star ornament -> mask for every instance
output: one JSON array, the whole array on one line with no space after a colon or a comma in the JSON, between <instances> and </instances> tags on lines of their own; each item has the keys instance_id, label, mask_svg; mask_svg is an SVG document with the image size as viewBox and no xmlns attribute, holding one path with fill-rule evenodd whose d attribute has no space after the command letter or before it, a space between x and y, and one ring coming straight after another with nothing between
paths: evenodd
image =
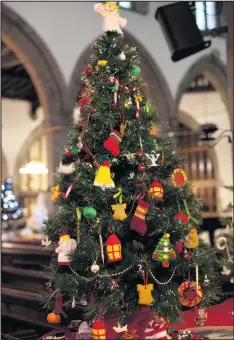
<instances>
[{"instance_id":1,"label":"star ornament","mask_svg":"<svg viewBox=\"0 0 234 340\"><path fill-rule=\"evenodd\" d=\"M57 187L53 187L49 190L51 190L52 194L51 200L54 201L60 198L62 194L60 191L59 185L55 186Z\"/></svg>"}]
</instances>

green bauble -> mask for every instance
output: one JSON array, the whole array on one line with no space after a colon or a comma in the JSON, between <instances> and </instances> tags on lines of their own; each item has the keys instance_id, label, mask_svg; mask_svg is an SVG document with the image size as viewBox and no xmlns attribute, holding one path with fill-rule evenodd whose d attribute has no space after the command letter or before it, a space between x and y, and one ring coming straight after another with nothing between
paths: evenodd
<instances>
[{"instance_id":1,"label":"green bauble","mask_svg":"<svg viewBox=\"0 0 234 340\"><path fill-rule=\"evenodd\" d=\"M136 76L140 74L141 70L141 68L139 66L135 65L133 65L132 68L131 72L132 76Z\"/></svg>"},{"instance_id":2,"label":"green bauble","mask_svg":"<svg viewBox=\"0 0 234 340\"><path fill-rule=\"evenodd\" d=\"M86 218L91 219L95 218L97 216L97 212L95 208L91 207L85 207L83 211L83 214Z\"/></svg>"},{"instance_id":3,"label":"green bauble","mask_svg":"<svg viewBox=\"0 0 234 340\"><path fill-rule=\"evenodd\" d=\"M62 159L65 158L65 152L61 152L60 156Z\"/></svg>"}]
</instances>

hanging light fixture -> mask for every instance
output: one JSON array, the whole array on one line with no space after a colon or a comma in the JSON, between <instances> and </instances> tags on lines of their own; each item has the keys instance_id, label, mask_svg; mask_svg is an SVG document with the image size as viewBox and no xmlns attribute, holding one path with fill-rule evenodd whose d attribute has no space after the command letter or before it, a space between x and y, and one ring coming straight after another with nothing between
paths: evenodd
<instances>
[{"instance_id":1,"label":"hanging light fixture","mask_svg":"<svg viewBox=\"0 0 234 340\"><path fill-rule=\"evenodd\" d=\"M48 170L43 163L34 161L31 161L33 162L29 162L25 167L19 169L19 172L22 174L47 174L48 172Z\"/></svg>"}]
</instances>

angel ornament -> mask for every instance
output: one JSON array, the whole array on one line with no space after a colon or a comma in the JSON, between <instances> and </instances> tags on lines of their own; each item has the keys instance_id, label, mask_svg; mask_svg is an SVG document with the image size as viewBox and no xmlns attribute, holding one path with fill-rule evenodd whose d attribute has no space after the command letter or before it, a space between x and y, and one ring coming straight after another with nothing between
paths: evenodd
<instances>
[{"instance_id":1,"label":"angel ornament","mask_svg":"<svg viewBox=\"0 0 234 340\"><path fill-rule=\"evenodd\" d=\"M104 4L102 3L98 3L94 5L94 11L98 14L104 17L102 30L103 33L109 31L116 31L120 34L123 34L122 30L120 29L125 27L127 23L127 19L123 18L119 16L119 7L116 2L105 2Z\"/></svg>"}]
</instances>

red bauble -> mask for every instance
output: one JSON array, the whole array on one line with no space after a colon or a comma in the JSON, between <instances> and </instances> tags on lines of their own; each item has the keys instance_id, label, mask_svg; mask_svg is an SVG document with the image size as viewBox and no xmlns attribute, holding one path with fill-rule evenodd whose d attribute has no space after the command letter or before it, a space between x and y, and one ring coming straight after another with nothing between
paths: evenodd
<instances>
[{"instance_id":1,"label":"red bauble","mask_svg":"<svg viewBox=\"0 0 234 340\"><path fill-rule=\"evenodd\" d=\"M169 262L168 261L164 261L163 263L162 261L162 265L164 268L168 268L169 266Z\"/></svg>"},{"instance_id":2,"label":"red bauble","mask_svg":"<svg viewBox=\"0 0 234 340\"><path fill-rule=\"evenodd\" d=\"M159 254L158 253L154 253L154 258L157 258L155 259L159 258Z\"/></svg>"},{"instance_id":3,"label":"red bauble","mask_svg":"<svg viewBox=\"0 0 234 340\"><path fill-rule=\"evenodd\" d=\"M139 85L138 87L137 85L134 89L134 91L139 91L140 89Z\"/></svg>"},{"instance_id":4,"label":"red bauble","mask_svg":"<svg viewBox=\"0 0 234 340\"><path fill-rule=\"evenodd\" d=\"M65 155L69 157L72 156L72 152L70 151L66 152Z\"/></svg>"},{"instance_id":5,"label":"red bauble","mask_svg":"<svg viewBox=\"0 0 234 340\"><path fill-rule=\"evenodd\" d=\"M183 250L183 244L182 240L178 240L180 241L177 241L175 247L174 245L174 249L176 253L177 254L181 254Z\"/></svg>"},{"instance_id":6,"label":"red bauble","mask_svg":"<svg viewBox=\"0 0 234 340\"><path fill-rule=\"evenodd\" d=\"M175 258L176 254L175 256L175 253L171 253L169 256L171 257L169 258Z\"/></svg>"},{"instance_id":7,"label":"red bauble","mask_svg":"<svg viewBox=\"0 0 234 340\"><path fill-rule=\"evenodd\" d=\"M139 165L138 167L138 171L143 172L145 171L145 166L143 165Z\"/></svg>"},{"instance_id":8,"label":"red bauble","mask_svg":"<svg viewBox=\"0 0 234 340\"><path fill-rule=\"evenodd\" d=\"M180 212L174 216L174 221L175 221L179 220L185 224L187 224L189 220L189 219L188 215L187 215L182 212Z\"/></svg>"},{"instance_id":9,"label":"red bauble","mask_svg":"<svg viewBox=\"0 0 234 340\"><path fill-rule=\"evenodd\" d=\"M79 104L84 105L89 105L90 104L90 100L87 96L83 96L79 101Z\"/></svg>"},{"instance_id":10,"label":"red bauble","mask_svg":"<svg viewBox=\"0 0 234 340\"><path fill-rule=\"evenodd\" d=\"M87 75L91 75L93 73L93 69L92 66L88 66L85 71Z\"/></svg>"},{"instance_id":11,"label":"red bauble","mask_svg":"<svg viewBox=\"0 0 234 340\"><path fill-rule=\"evenodd\" d=\"M184 257L187 261L188 260L191 258L191 255L186 251L185 250Z\"/></svg>"},{"instance_id":12,"label":"red bauble","mask_svg":"<svg viewBox=\"0 0 234 340\"><path fill-rule=\"evenodd\" d=\"M47 289L48 293L52 293L53 291L54 290L50 287Z\"/></svg>"},{"instance_id":13,"label":"red bauble","mask_svg":"<svg viewBox=\"0 0 234 340\"><path fill-rule=\"evenodd\" d=\"M80 107L80 113L83 114L85 113L85 111L84 107Z\"/></svg>"},{"instance_id":14,"label":"red bauble","mask_svg":"<svg viewBox=\"0 0 234 340\"><path fill-rule=\"evenodd\" d=\"M143 155L143 151L138 151L136 155L139 157L142 157Z\"/></svg>"}]
</instances>

